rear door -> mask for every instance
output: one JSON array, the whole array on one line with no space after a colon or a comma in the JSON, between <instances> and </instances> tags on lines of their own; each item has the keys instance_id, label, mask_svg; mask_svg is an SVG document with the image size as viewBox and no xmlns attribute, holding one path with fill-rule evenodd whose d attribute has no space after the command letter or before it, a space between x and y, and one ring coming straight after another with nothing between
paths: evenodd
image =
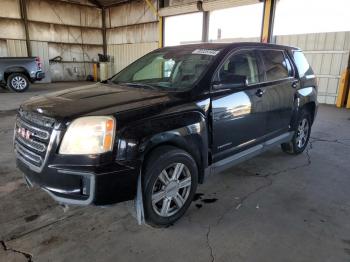
<instances>
[{"instance_id":1,"label":"rear door","mask_svg":"<svg viewBox=\"0 0 350 262\"><path fill-rule=\"evenodd\" d=\"M266 133L266 110L267 106L260 83L264 78L259 57L255 50L240 50L232 53L223 61L214 77L214 82L226 82L237 77L245 76L249 85L244 87L224 89L218 89L212 88L211 93L212 119L212 142L213 158L215 162L230 156L262 141Z\"/></svg>"},{"instance_id":2,"label":"rear door","mask_svg":"<svg viewBox=\"0 0 350 262\"><path fill-rule=\"evenodd\" d=\"M272 49L262 49L258 51L260 53L265 74L265 83L262 85L265 90L264 96L268 105L267 112L268 110L266 128L267 128L268 138L287 132L290 124L293 111L294 99L298 82L293 69L289 58L284 50Z\"/></svg>"}]
</instances>

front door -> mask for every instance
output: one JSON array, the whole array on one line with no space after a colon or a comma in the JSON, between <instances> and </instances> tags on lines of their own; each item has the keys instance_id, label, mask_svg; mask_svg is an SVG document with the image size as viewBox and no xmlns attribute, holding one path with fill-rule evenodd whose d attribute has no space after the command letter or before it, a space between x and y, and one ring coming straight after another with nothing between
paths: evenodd
<instances>
[{"instance_id":1,"label":"front door","mask_svg":"<svg viewBox=\"0 0 350 262\"><path fill-rule=\"evenodd\" d=\"M242 50L233 52L224 62L219 68L217 73L214 77L214 82L223 82L227 83L231 79L246 77L247 85L242 87L233 87L225 89L216 89L213 87L211 93L212 117L212 125L213 133L212 138L213 158L214 162L221 160L235 153L243 150L262 141L266 133L266 115L267 105L264 96L265 91L259 82L262 79L260 59L255 50Z\"/></svg>"}]
</instances>

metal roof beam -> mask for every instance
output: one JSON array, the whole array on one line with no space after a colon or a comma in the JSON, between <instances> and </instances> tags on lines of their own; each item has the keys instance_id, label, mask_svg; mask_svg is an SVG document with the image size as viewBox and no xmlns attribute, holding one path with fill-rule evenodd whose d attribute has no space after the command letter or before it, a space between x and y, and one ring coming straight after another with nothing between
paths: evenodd
<instances>
[{"instance_id":1,"label":"metal roof beam","mask_svg":"<svg viewBox=\"0 0 350 262\"><path fill-rule=\"evenodd\" d=\"M26 44L27 52L27 56L30 57L32 56L31 44L30 41L28 25L27 12L27 5L26 0L20 0L19 2L20 8L21 18L23 22L24 27Z\"/></svg>"},{"instance_id":2,"label":"metal roof beam","mask_svg":"<svg viewBox=\"0 0 350 262\"><path fill-rule=\"evenodd\" d=\"M104 6L97 0L88 0L89 2L99 8L102 8Z\"/></svg>"},{"instance_id":3,"label":"metal roof beam","mask_svg":"<svg viewBox=\"0 0 350 262\"><path fill-rule=\"evenodd\" d=\"M273 27L275 16L276 4L277 0L259 0L264 2L263 18L262 25L261 38L261 42L265 43L269 43L273 42Z\"/></svg>"}]
</instances>

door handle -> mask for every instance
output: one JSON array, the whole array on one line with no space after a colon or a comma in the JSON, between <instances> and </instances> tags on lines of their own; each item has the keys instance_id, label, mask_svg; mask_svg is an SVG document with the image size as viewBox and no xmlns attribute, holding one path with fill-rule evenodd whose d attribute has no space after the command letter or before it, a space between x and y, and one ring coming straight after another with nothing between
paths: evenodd
<instances>
[{"instance_id":1,"label":"door handle","mask_svg":"<svg viewBox=\"0 0 350 262\"><path fill-rule=\"evenodd\" d=\"M298 83L298 81L293 81L291 86L293 87L291 88L296 88Z\"/></svg>"},{"instance_id":2,"label":"door handle","mask_svg":"<svg viewBox=\"0 0 350 262\"><path fill-rule=\"evenodd\" d=\"M259 97L262 97L265 92L265 90L259 88L256 92L255 94Z\"/></svg>"}]
</instances>

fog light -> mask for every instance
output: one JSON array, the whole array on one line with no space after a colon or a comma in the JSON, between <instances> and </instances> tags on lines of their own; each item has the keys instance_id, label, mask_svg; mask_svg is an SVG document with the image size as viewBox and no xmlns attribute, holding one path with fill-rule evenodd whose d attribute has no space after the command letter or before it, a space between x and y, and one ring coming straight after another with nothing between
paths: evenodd
<instances>
[{"instance_id":1,"label":"fog light","mask_svg":"<svg viewBox=\"0 0 350 262\"><path fill-rule=\"evenodd\" d=\"M83 195L89 195L90 189L90 179L86 177L84 177L82 178L81 193Z\"/></svg>"}]
</instances>

